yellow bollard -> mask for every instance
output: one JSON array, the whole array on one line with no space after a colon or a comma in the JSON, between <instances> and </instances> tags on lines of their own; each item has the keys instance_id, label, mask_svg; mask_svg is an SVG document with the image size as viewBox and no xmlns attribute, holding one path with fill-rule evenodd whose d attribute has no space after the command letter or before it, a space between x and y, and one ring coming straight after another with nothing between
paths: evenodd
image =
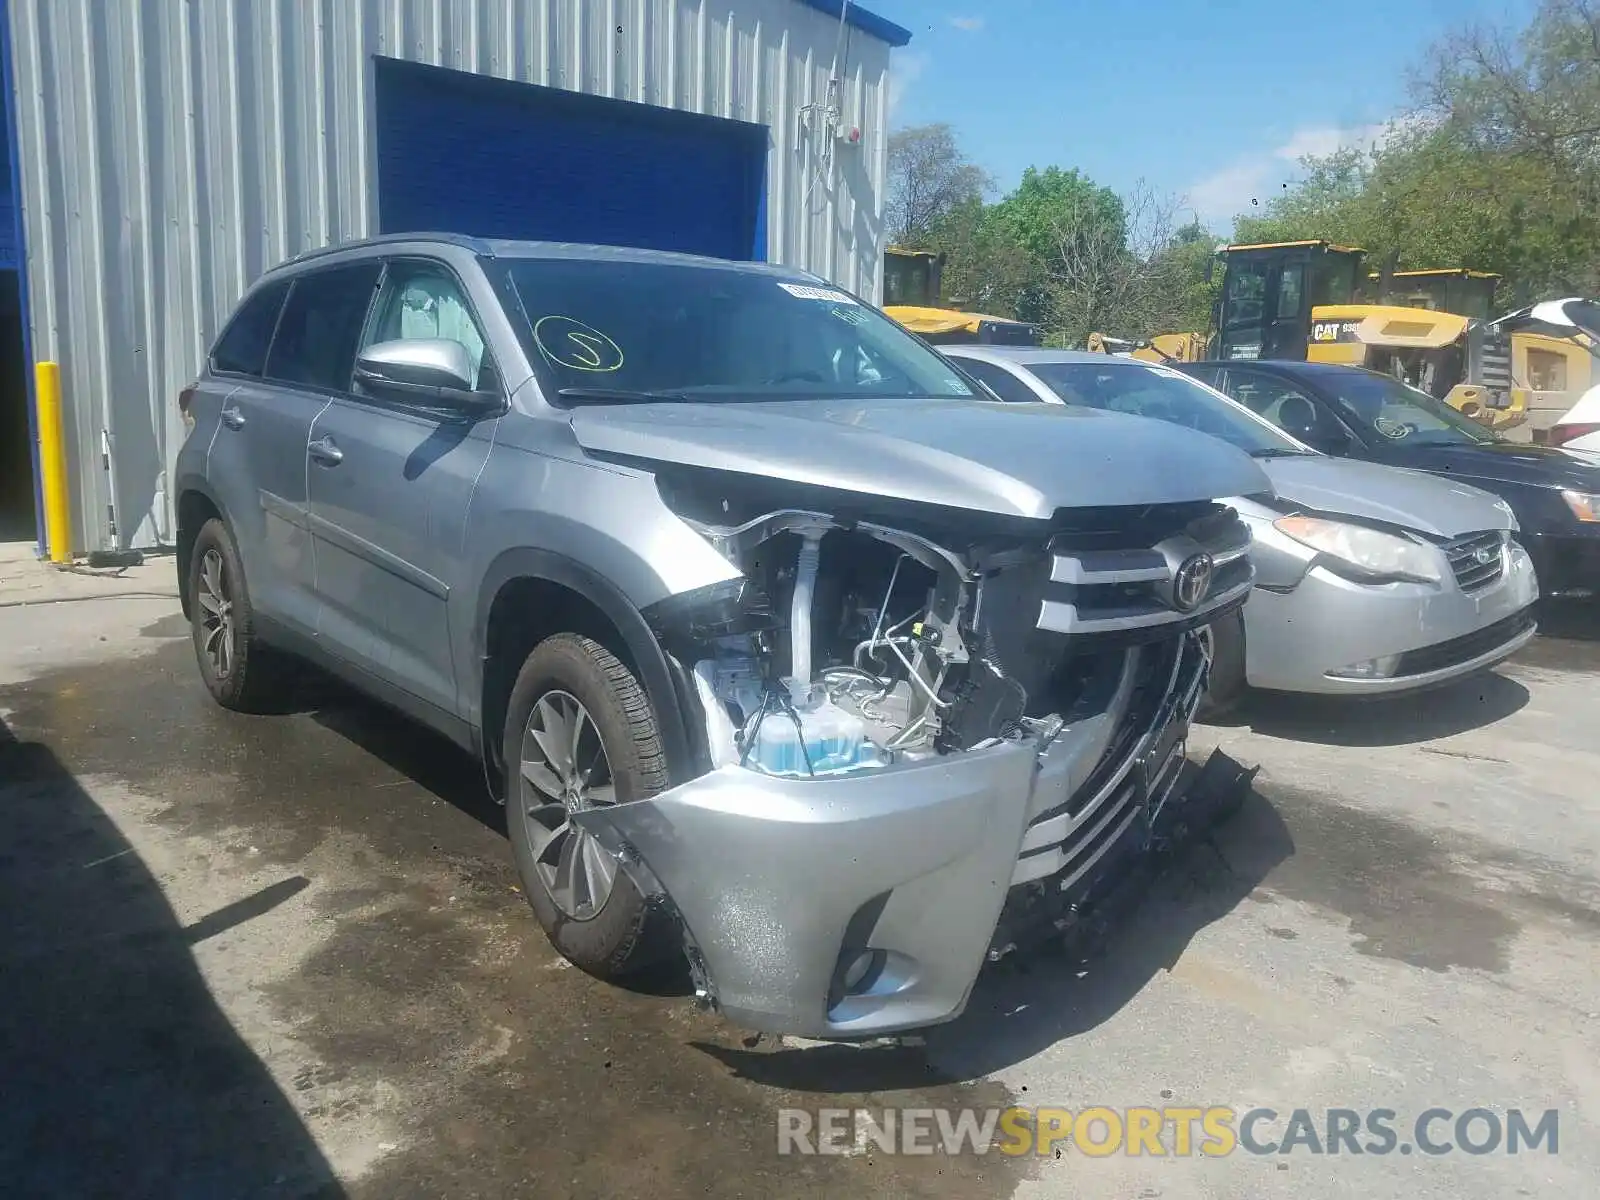
<instances>
[{"instance_id":1,"label":"yellow bollard","mask_svg":"<svg viewBox=\"0 0 1600 1200\"><path fill-rule=\"evenodd\" d=\"M49 558L53 563L68 563L72 557L72 542L65 437L61 403L59 365L53 362L43 361L36 364L36 386L41 482Z\"/></svg>"}]
</instances>

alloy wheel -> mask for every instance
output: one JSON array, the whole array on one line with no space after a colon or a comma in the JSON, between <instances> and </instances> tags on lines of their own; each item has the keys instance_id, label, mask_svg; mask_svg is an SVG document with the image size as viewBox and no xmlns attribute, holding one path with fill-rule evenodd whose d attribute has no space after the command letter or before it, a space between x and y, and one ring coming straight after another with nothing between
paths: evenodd
<instances>
[{"instance_id":1,"label":"alloy wheel","mask_svg":"<svg viewBox=\"0 0 1600 1200\"><path fill-rule=\"evenodd\" d=\"M202 632L202 649L216 678L225 679L231 674L235 660L236 640L230 582L221 553L213 548L206 550L202 558L197 599L201 610Z\"/></svg>"},{"instance_id":2,"label":"alloy wheel","mask_svg":"<svg viewBox=\"0 0 1600 1200\"><path fill-rule=\"evenodd\" d=\"M594 837L571 823L572 813L616 803L613 773L598 729L583 703L566 691L554 690L544 693L533 706L521 741L520 794L523 816L538 875L558 909L574 919L590 919L603 908L615 882L617 861Z\"/></svg>"}]
</instances>

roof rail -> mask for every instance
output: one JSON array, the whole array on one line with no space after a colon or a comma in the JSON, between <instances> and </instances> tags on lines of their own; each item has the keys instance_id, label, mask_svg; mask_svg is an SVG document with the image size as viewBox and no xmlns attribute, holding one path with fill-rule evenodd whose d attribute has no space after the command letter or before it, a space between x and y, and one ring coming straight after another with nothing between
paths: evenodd
<instances>
[{"instance_id":1,"label":"roof rail","mask_svg":"<svg viewBox=\"0 0 1600 1200\"><path fill-rule=\"evenodd\" d=\"M337 253L373 246L409 242L440 242L462 248L486 257L493 257L493 249L487 241L481 238L456 232L440 231L415 231L402 233L392 233L334 243L299 253L269 268L268 273Z\"/></svg>"}]
</instances>

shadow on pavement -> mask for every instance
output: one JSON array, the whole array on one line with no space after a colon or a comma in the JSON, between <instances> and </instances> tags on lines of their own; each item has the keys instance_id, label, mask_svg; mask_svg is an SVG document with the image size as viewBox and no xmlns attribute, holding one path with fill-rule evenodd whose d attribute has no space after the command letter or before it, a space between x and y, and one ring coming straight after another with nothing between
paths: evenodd
<instances>
[{"instance_id":1,"label":"shadow on pavement","mask_svg":"<svg viewBox=\"0 0 1600 1200\"><path fill-rule=\"evenodd\" d=\"M19 741L0 720L0 804L6 815L6 834L0 854L0 912L6 915L0 945L0 1174L6 1194L21 1196L265 1197L328 1200L345 1194L291 1104L215 1003L189 947L264 912L308 886L304 877L292 876L183 927L135 850L46 745Z\"/></svg>"},{"instance_id":2,"label":"shadow on pavement","mask_svg":"<svg viewBox=\"0 0 1600 1200\"><path fill-rule=\"evenodd\" d=\"M707 1043L698 1047L736 1075L769 1086L805 1092L878 1092L925 1088L933 1084L972 1081L1017 1064L1104 1023L1131 1001L1158 973L1172 969L1198 931L1229 913L1294 852L1293 838L1274 806L1252 789L1237 814L1181 850L1154 881L1140 904L1085 953L1045 952L1008 958L985 969L961 1018L928 1031L921 1046L913 1041L863 1046L836 1044L774 1050L733 1050Z\"/></svg>"},{"instance_id":3,"label":"shadow on pavement","mask_svg":"<svg viewBox=\"0 0 1600 1200\"><path fill-rule=\"evenodd\" d=\"M1454 736L1491 725L1520 711L1530 700L1529 690L1516 680L1491 670L1445 686L1393 697L1327 697L1279 693L1250 693L1235 711L1207 722L1215 726L1246 727L1260 734L1306 742L1355 747L1398 746Z\"/></svg>"}]
</instances>

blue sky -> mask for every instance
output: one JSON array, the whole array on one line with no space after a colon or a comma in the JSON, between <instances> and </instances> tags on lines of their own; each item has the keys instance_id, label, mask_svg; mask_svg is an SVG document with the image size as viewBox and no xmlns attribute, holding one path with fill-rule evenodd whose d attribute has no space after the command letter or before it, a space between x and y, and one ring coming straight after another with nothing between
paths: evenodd
<instances>
[{"instance_id":1,"label":"blue sky","mask_svg":"<svg viewBox=\"0 0 1600 1200\"><path fill-rule=\"evenodd\" d=\"M1211 4L1180 0L1000 0L948 6L933 0L865 0L864 6L912 30L911 44L893 52L891 127L938 122L951 123L968 153L1008 191L1028 165L1073 167L1122 192L1143 178L1161 194L1180 197L1218 234L1231 231L1231 216L1297 178L1299 157L1370 140L1408 106L1407 73L1437 37L1467 19L1501 23L1526 18L1533 0L1237 0Z\"/></svg>"}]
</instances>

